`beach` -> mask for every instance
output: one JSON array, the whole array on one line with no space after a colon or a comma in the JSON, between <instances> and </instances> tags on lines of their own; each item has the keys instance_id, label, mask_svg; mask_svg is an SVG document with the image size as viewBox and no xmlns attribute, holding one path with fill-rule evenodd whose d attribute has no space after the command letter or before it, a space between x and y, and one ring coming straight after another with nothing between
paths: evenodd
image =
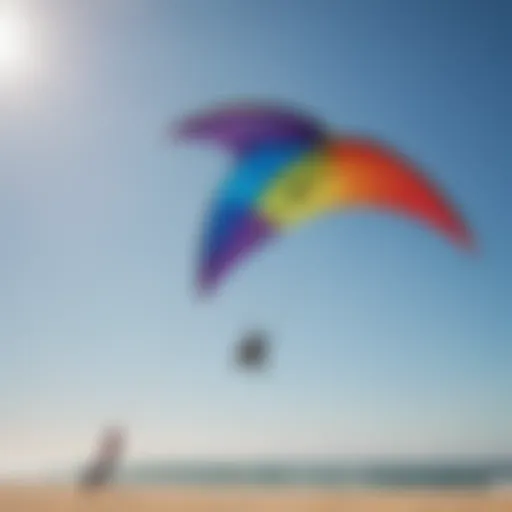
<instances>
[{"instance_id":1,"label":"beach","mask_svg":"<svg viewBox=\"0 0 512 512\"><path fill-rule=\"evenodd\" d=\"M0 486L0 511L5 512L165 512L173 511L186 512L316 512L512 512L512 494L456 491L448 492L402 492L397 491L369 492L341 492L317 490L214 489L196 488L119 488L88 494L69 487L31 486Z\"/></svg>"}]
</instances>

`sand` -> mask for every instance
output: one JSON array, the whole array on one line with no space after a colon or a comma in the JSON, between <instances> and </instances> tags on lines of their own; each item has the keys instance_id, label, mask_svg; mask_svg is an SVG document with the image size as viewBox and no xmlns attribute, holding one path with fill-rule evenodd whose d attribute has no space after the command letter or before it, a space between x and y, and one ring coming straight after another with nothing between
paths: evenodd
<instances>
[{"instance_id":1,"label":"sand","mask_svg":"<svg viewBox=\"0 0 512 512\"><path fill-rule=\"evenodd\" d=\"M348 512L512 512L512 495L502 494L453 492L449 493L390 493L344 493L304 490L217 490L195 489L117 489L89 495L68 488L7 486L0 488L0 511L7 512L203 512Z\"/></svg>"}]
</instances>

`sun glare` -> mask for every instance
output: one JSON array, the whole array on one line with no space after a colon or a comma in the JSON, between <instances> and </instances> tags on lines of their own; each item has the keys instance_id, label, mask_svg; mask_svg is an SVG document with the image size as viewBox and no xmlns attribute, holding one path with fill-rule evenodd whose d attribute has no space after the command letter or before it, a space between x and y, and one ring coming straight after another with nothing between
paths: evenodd
<instances>
[{"instance_id":1,"label":"sun glare","mask_svg":"<svg viewBox=\"0 0 512 512\"><path fill-rule=\"evenodd\" d=\"M7 78L19 73L27 63L28 55L28 29L26 21L20 12L18 12L12 8L0 8L0 76Z\"/></svg>"}]
</instances>

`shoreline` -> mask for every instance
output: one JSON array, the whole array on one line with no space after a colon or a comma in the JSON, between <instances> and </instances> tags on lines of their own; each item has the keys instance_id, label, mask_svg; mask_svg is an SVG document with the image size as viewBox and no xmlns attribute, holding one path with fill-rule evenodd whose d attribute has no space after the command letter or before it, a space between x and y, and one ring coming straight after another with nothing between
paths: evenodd
<instances>
[{"instance_id":1,"label":"shoreline","mask_svg":"<svg viewBox=\"0 0 512 512\"><path fill-rule=\"evenodd\" d=\"M74 512L78 510L86 512L140 512L161 512L172 510L183 512L210 512L217 509L227 512L273 511L288 512L314 511L331 512L412 512L418 510L422 512L512 512L512 493L475 490L367 490L328 490L321 488L274 488L251 486L238 487L230 486L216 488L201 486L136 486L118 486L94 492L85 492L72 486L18 483L14 484L0 484L0 510L16 512Z\"/></svg>"}]
</instances>

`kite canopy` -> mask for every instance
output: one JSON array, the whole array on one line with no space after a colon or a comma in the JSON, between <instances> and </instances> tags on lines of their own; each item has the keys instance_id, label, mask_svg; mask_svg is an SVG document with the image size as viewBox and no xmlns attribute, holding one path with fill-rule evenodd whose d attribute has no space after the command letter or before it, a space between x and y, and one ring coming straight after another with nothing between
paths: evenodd
<instances>
[{"instance_id":1,"label":"kite canopy","mask_svg":"<svg viewBox=\"0 0 512 512\"><path fill-rule=\"evenodd\" d=\"M324 132L318 124L305 116L283 106L233 105L186 119L179 129L180 137L213 140L238 156L234 172L228 174L215 197L206 224L200 255L199 286L204 291L213 290L227 273L240 261L272 237L319 216L346 209L362 208L385 211L406 216L443 235L453 243L466 248L472 246L472 237L462 218L443 196L438 188L428 181L414 164L393 150L372 140L356 137L340 137Z\"/></svg>"}]
</instances>

